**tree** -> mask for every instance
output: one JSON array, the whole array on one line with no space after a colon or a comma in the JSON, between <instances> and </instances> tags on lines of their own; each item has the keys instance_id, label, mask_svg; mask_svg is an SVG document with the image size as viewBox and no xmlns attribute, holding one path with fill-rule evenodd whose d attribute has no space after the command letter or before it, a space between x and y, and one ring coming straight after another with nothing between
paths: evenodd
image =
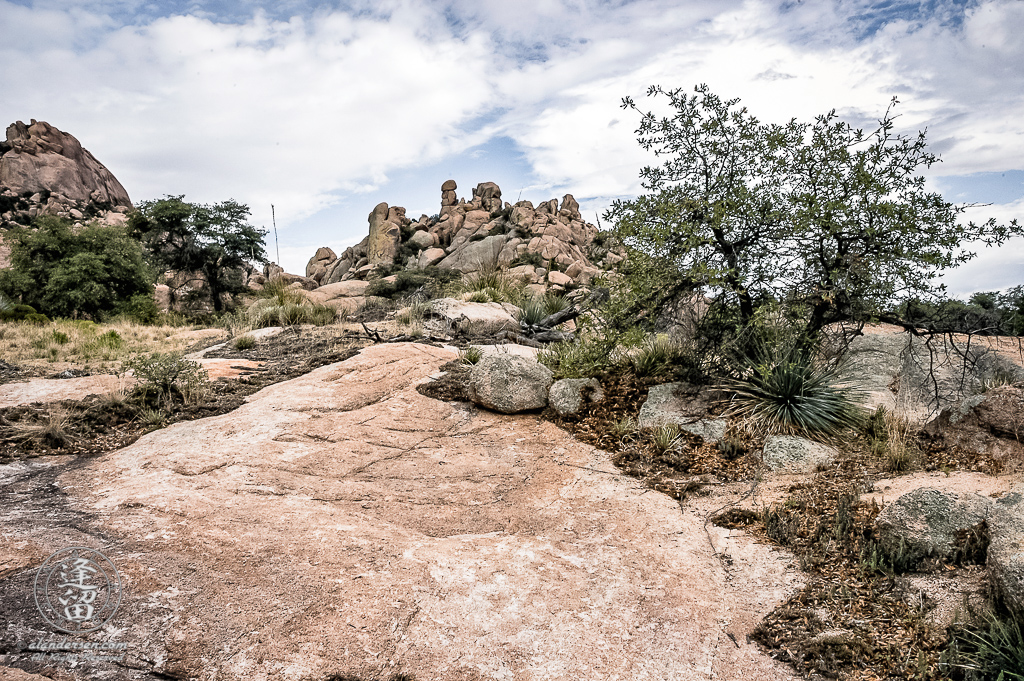
<instances>
[{"instance_id":1,"label":"tree","mask_svg":"<svg viewBox=\"0 0 1024 681\"><path fill-rule=\"evenodd\" d=\"M658 307L688 291L700 291L737 311L737 325L750 325L759 302L780 301L791 311L803 343L813 343L825 326L842 321L861 322L880 317L900 323L890 312L900 299L936 296L945 291L935 276L977 255L960 249L965 242L980 241L993 246L1023 232L1015 220L1008 225L957 221L968 205L954 205L926 189L919 171L940 160L928 151L924 131L912 138L894 133L895 97L876 129L867 133L839 120L833 110L808 124L791 120L785 125L760 123L736 99L723 101L702 84L693 95L652 86L647 96L666 97L674 114L662 117L640 111L631 98L623 99L623 107L641 114L639 145L666 159L663 165L641 169L642 186L650 193L633 200L616 200L606 215L629 248L634 289L653 293L636 308ZM651 286L651 279L666 281L666 286Z\"/></svg>"},{"instance_id":2,"label":"tree","mask_svg":"<svg viewBox=\"0 0 1024 681\"><path fill-rule=\"evenodd\" d=\"M124 227L90 223L76 233L68 220L50 216L35 219L33 228L15 227L6 232L5 239L11 246L11 268L0 273L0 292L51 316L100 318L121 308L137 296L152 298L151 273L144 259L141 245L129 235Z\"/></svg>"},{"instance_id":3,"label":"tree","mask_svg":"<svg viewBox=\"0 0 1024 681\"><path fill-rule=\"evenodd\" d=\"M245 291L243 272L250 261L266 263L263 239L266 232L247 223L249 208L232 200L210 205L186 203L183 196L168 196L163 199L142 203L129 219L129 225L148 250L153 264L161 269L200 274L208 287L214 308L218 312L224 309L224 297Z\"/></svg>"}]
</instances>

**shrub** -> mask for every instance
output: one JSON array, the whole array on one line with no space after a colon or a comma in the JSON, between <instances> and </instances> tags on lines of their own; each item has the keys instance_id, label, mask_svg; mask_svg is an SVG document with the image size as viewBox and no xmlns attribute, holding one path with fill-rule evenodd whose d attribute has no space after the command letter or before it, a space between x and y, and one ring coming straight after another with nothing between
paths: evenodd
<instances>
[{"instance_id":1,"label":"shrub","mask_svg":"<svg viewBox=\"0 0 1024 681\"><path fill-rule=\"evenodd\" d=\"M531 265L535 267L545 267L545 259L538 253L530 251L524 251L509 265L512 267L522 265Z\"/></svg>"},{"instance_id":2,"label":"shrub","mask_svg":"<svg viewBox=\"0 0 1024 681\"><path fill-rule=\"evenodd\" d=\"M251 335L247 334L239 337L234 340L233 345L236 350L241 351L252 349L256 344L256 339Z\"/></svg>"},{"instance_id":3,"label":"shrub","mask_svg":"<svg viewBox=\"0 0 1024 681\"><path fill-rule=\"evenodd\" d=\"M482 359L483 355L482 350L478 347L470 346L460 351L459 356L460 360L464 363L473 365L478 363Z\"/></svg>"},{"instance_id":4,"label":"shrub","mask_svg":"<svg viewBox=\"0 0 1024 681\"><path fill-rule=\"evenodd\" d=\"M60 345L65 345L70 341L70 337L66 333L59 331L54 330L52 336L53 341Z\"/></svg>"},{"instance_id":5,"label":"shrub","mask_svg":"<svg viewBox=\"0 0 1024 681\"><path fill-rule=\"evenodd\" d=\"M45 216L34 220L35 229L16 228L10 229L4 239L11 245L11 268L0 273L0 288L8 297L20 299L42 313L65 317L85 316L99 318L114 312L133 297L151 295L153 288L141 244L129 236L127 228L93 223L76 232L68 220Z\"/></svg>"},{"instance_id":6,"label":"shrub","mask_svg":"<svg viewBox=\"0 0 1024 681\"><path fill-rule=\"evenodd\" d=\"M584 378L605 376L620 367L615 359L616 338L594 335L587 335L574 340L569 340L550 344L539 353L537 359L551 369L557 378Z\"/></svg>"},{"instance_id":7,"label":"shrub","mask_svg":"<svg viewBox=\"0 0 1024 681\"><path fill-rule=\"evenodd\" d=\"M522 324L532 326L537 324L548 316L549 314L542 298L533 298L522 305L516 315L516 319Z\"/></svg>"},{"instance_id":8,"label":"shrub","mask_svg":"<svg viewBox=\"0 0 1024 681\"><path fill-rule=\"evenodd\" d=\"M147 356L137 356L122 364L122 371L132 371L138 382L136 389L147 403L162 404L168 408L172 407L175 399L179 397L185 402L189 402L199 395L208 385L208 374L198 363L186 359L179 353L154 353Z\"/></svg>"},{"instance_id":9,"label":"shrub","mask_svg":"<svg viewBox=\"0 0 1024 681\"><path fill-rule=\"evenodd\" d=\"M952 667L970 671L972 679L999 681L1024 681L1024 634L1020 622L1011 617L1003 618L990 612L971 625L954 627L952 631L949 654Z\"/></svg>"},{"instance_id":10,"label":"shrub","mask_svg":"<svg viewBox=\"0 0 1024 681\"><path fill-rule=\"evenodd\" d=\"M115 308L117 313L127 318L140 324L150 325L156 323L160 316L160 311L156 304L152 295L143 293L134 295L118 304Z\"/></svg>"},{"instance_id":11,"label":"shrub","mask_svg":"<svg viewBox=\"0 0 1024 681\"><path fill-rule=\"evenodd\" d=\"M843 429L863 425L863 413L857 402L858 392L841 384L836 367L826 367L815 363L810 355L795 348L769 349L762 346L742 369L742 378L725 381L721 387L732 393L732 406L726 415L742 417L753 430L767 434L782 433L794 433L836 435Z\"/></svg>"},{"instance_id":12,"label":"shrub","mask_svg":"<svg viewBox=\"0 0 1024 681\"><path fill-rule=\"evenodd\" d=\"M674 373L679 365L688 361L682 346L672 341L666 336L658 335L647 339L630 357L630 363L636 375L642 377L664 376Z\"/></svg>"}]
</instances>

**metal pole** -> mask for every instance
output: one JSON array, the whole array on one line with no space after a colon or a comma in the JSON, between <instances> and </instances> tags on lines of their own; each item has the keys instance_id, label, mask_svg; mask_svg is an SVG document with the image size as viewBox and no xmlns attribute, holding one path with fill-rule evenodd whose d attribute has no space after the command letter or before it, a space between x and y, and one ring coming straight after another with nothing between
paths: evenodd
<instances>
[{"instance_id":1,"label":"metal pole","mask_svg":"<svg viewBox=\"0 0 1024 681\"><path fill-rule=\"evenodd\" d=\"M275 241L277 257L277 263L280 267L281 260L280 259L280 255L278 237L276 226L276 220L275 209L273 204L271 204L272 213L272 217L273 227L275 235Z\"/></svg>"}]
</instances>

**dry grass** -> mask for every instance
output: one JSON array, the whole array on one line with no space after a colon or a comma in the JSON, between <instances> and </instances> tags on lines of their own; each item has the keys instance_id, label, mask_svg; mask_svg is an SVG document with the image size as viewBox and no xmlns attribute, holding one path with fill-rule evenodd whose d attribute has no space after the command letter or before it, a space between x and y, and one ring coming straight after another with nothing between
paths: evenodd
<instances>
[{"instance_id":1,"label":"dry grass","mask_svg":"<svg viewBox=\"0 0 1024 681\"><path fill-rule=\"evenodd\" d=\"M18 422L11 425L15 439L30 440L41 443L54 448L59 448L71 443L74 439L69 430L71 419L69 412L60 406L53 405L48 408L47 414L41 420L28 422Z\"/></svg>"},{"instance_id":2,"label":"dry grass","mask_svg":"<svg viewBox=\"0 0 1024 681\"><path fill-rule=\"evenodd\" d=\"M0 323L0 354L7 362L24 367L40 369L46 373L57 372L73 367L96 373L112 373L122 360L139 353L184 351L203 337L212 337L224 333L218 330L175 326L145 326L126 321L98 324L81 321L60 320L42 325L14 322Z\"/></svg>"}]
</instances>

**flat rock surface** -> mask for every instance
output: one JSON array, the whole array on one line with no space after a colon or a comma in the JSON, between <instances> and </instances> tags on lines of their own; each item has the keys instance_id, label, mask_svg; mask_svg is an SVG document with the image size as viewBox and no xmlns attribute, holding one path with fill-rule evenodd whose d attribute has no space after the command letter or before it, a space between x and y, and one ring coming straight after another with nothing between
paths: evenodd
<instances>
[{"instance_id":1,"label":"flat rock surface","mask_svg":"<svg viewBox=\"0 0 1024 681\"><path fill-rule=\"evenodd\" d=\"M0 548L22 556L44 555L72 541L105 548L129 587L125 603L103 636L129 643L130 664L183 679L323 679L332 674L382 679L401 671L422 679L786 679L795 677L745 638L759 620L792 592L787 557L736 532L705 533L702 508L686 507L619 474L604 454L535 416L506 416L424 397L413 387L457 354L449 350L412 344L377 345L346 361L264 389L231 414L169 426L101 458L63 464L14 481L0 479L0 491L19 501L0 504L4 530ZM26 643L43 630L31 604L31 568L0 584L10 636ZM734 576L711 542L735 556L744 569ZM48 500L29 484L33 479L65 496ZM124 667L97 678L143 678Z\"/></svg>"},{"instance_id":2,"label":"flat rock surface","mask_svg":"<svg viewBox=\"0 0 1024 681\"><path fill-rule=\"evenodd\" d=\"M124 386L124 382L114 375L96 375L75 378L61 379L33 378L26 381L0 385L0 408L4 408L37 402L50 402L64 400L80 400L91 394L106 394Z\"/></svg>"}]
</instances>

